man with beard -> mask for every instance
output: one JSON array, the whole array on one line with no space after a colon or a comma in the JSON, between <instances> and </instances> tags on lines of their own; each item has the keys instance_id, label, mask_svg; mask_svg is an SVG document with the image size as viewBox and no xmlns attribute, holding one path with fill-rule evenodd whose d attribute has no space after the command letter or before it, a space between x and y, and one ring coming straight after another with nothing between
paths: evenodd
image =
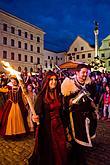
<instances>
[{"instance_id":1,"label":"man with beard","mask_svg":"<svg viewBox=\"0 0 110 165\"><path fill-rule=\"evenodd\" d=\"M89 68L87 67L89 66L84 63L78 63L76 70L76 73L72 79L66 77L61 86L61 91L64 97L64 105L66 113L67 123L68 127L67 132L67 137L70 142L72 145L70 156L73 165L85 165L87 164L85 160L84 153L85 146L86 147L92 147L92 145L91 138L92 140L95 136L96 129L97 123L97 107L96 107L89 91L90 78L89 79L88 72Z\"/></svg>"}]
</instances>

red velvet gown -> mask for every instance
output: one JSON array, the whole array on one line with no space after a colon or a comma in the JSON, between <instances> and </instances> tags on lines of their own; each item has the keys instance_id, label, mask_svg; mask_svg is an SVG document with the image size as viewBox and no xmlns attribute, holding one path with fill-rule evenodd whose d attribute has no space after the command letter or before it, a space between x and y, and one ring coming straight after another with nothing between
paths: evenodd
<instances>
[{"instance_id":1,"label":"red velvet gown","mask_svg":"<svg viewBox=\"0 0 110 165\"><path fill-rule=\"evenodd\" d=\"M43 109L42 113L38 114L41 116L40 124L39 128L38 133L36 136L36 142L33 154L32 155L29 160L29 164L32 165L45 165L43 164L52 165L67 165L67 160L66 141L66 137L65 139L64 129L60 115L61 105L59 101L60 100L58 100L54 102L49 105L40 100L40 105L36 107L36 114L38 110L38 109L42 107Z\"/></svg>"},{"instance_id":2,"label":"red velvet gown","mask_svg":"<svg viewBox=\"0 0 110 165\"><path fill-rule=\"evenodd\" d=\"M25 133L29 131L28 123L27 122L27 118L28 112L26 108L25 107L22 97L22 92L21 88L17 87L7 86L7 87L4 91L6 90L7 96L8 97L6 102L3 108L3 112L1 118L1 122L0 133L2 136L9 135L14 135L21 134Z\"/></svg>"},{"instance_id":3,"label":"red velvet gown","mask_svg":"<svg viewBox=\"0 0 110 165\"><path fill-rule=\"evenodd\" d=\"M54 155L56 161L56 165L64 165L66 160L65 161L66 156L65 143L66 142L64 134L64 130L61 119L60 120L59 110L60 106L60 102L58 100L52 104L50 104L50 109L51 125L51 130L52 140L52 144Z\"/></svg>"}]
</instances>

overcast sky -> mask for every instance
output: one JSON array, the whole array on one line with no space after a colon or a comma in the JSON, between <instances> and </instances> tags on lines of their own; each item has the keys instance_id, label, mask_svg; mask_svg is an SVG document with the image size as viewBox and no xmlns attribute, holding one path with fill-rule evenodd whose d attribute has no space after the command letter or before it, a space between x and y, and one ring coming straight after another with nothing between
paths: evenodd
<instances>
[{"instance_id":1,"label":"overcast sky","mask_svg":"<svg viewBox=\"0 0 110 165\"><path fill-rule=\"evenodd\" d=\"M0 0L0 8L28 22L37 26L43 30L46 34L45 35L45 48L49 50L58 51L68 50L68 49L70 45L79 34L82 37L92 45L94 44L94 20L96 20L99 24L99 45L101 44L101 40L103 39L110 34L110 1L108 0Z\"/></svg>"}]
</instances>

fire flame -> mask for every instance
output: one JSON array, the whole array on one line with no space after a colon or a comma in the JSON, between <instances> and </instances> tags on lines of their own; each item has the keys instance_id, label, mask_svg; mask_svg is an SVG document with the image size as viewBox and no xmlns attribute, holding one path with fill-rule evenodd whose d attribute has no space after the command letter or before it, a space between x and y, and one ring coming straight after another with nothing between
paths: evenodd
<instances>
[{"instance_id":1,"label":"fire flame","mask_svg":"<svg viewBox=\"0 0 110 165\"><path fill-rule=\"evenodd\" d=\"M2 63L5 70L9 72L10 72L11 75L17 75L15 76L19 79L22 79L20 77L20 73L12 68L12 66L8 63L10 62L1 61L1 63Z\"/></svg>"}]
</instances>

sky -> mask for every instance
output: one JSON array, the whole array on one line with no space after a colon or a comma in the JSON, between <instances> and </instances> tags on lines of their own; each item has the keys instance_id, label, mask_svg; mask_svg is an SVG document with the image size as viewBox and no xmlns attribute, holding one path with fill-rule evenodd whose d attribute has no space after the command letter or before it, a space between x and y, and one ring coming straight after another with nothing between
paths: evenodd
<instances>
[{"instance_id":1,"label":"sky","mask_svg":"<svg viewBox=\"0 0 110 165\"><path fill-rule=\"evenodd\" d=\"M45 32L44 41L45 45L45 49L54 51L58 52L63 51L67 51L72 43L76 38L79 35L92 45L94 45L95 39L94 32L94 28L95 26L94 21L97 21L99 24L99 46L101 45L101 41L110 34L110 1L108 0L0 0L0 7L1 9L6 11L13 15L22 19L40 28Z\"/></svg>"}]
</instances>

